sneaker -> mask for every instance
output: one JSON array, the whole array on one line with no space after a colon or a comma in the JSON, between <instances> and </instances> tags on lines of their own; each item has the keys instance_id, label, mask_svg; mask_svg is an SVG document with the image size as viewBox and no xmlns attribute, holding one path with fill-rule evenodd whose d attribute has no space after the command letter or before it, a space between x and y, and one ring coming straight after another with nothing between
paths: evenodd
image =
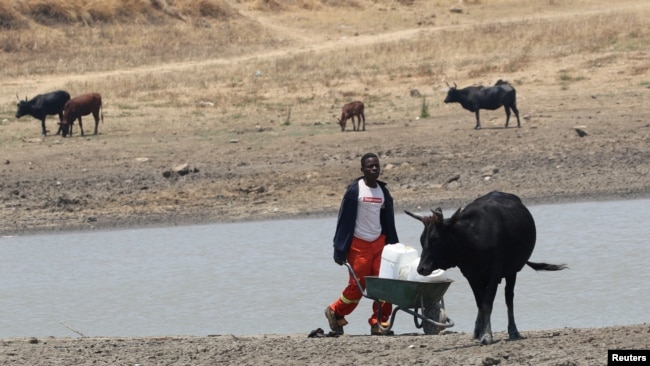
<instances>
[{"instance_id":1,"label":"sneaker","mask_svg":"<svg viewBox=\"0 0 650 366\"><path fill-rule=\"evenodd\" d=\"M328 320L331 329L334 334L340 335L344 334L343 326L347 325L349 323L342 317L337 317L333 310L328 306L325 310L325 315Z\"/></svg>"},{"instance_id":2,"label":"sneaker","mask_svg":"<svg viewBox=\"0 0 650 366\"><path fill-rule=\"evenodd\" d=\"M371 326L371 335L386 336L394 335L394 331L390 330L391 329L385 330L379 327L379 324L374 324L376 325ZM382 328L387 328L390 324L391 323L385 322L381 323Z\"/></svg>"}]
</instances>

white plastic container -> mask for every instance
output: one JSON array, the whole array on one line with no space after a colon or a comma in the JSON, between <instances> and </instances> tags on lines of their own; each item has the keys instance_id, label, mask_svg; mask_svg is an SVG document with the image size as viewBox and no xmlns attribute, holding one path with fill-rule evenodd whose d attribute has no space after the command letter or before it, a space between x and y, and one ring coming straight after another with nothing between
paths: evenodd
<instances>
[{"instance_id":1,"label":"white plastic container","mask_svg":"<svg viewBox=\"0 0 650 366\"><path fill-rule=\"evenodd\" d=\"M399 243L387 245L383 248L379 274L378 277L383 278L401 279L406 280L409 275L410 267L413 260L418 258L418 253L415 248Z\"/></svg>"},{"instance_id":2,"label":"white plastic container","mask_svg":"<svg viewBox=\"0 0 650 366\"><path fill-rule=\"evenodd\" d=\"M417 273L417 268L419 264L420 257L416 257L411 263L409 267L410 268L409 273L406 279L410 281L426 282L430 282L447 281L448 277L445 270L440 269L434 270L431 274L427 276L423 276Z\"/></svg>"}]
</instances>

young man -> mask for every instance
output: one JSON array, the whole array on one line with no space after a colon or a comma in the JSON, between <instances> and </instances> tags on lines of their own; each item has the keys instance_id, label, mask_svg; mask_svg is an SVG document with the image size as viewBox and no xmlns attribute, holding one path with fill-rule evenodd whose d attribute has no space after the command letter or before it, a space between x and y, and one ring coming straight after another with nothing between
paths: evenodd
<instances>
[{"instance_id":1,"label":"young man","mask_svg":"<svg viewBox=\"0 0 650 366\"><path fill-rule=\"evenodd\" d=\"M387 244L394 244L399 242L395 226L393 200L384 182L378 180L380 173L380 165L378 155L371 153L366 153L361 159L361 169L363 176L358 178L348 186L340 206L336 230L333 242L334 250L333 260L340 265L348 262L359 279L361 285L365 290L365 276L378 276L383 247ZM344 333L343 327L347 322L344 317L352 312L357 306L363 295L351 275L347 286L343 291L340 297L325 309L325 314L328 320L332 332L339 335ZM393 331L383 331L379 326L377 317L379 309L377 303L373 301L373 315L368 319L372 335L391 335ZM392 310L392 305L388 303L381 303L382 326L386 327Z\"/></svg>"}]
</instances>

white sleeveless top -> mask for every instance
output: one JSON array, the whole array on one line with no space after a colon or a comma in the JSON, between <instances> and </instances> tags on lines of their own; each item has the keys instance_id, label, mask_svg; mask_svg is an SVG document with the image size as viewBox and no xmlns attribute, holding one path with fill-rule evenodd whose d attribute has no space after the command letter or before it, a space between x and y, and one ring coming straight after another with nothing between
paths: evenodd
<instances>
[{"instance_id":1,"label":"white sleeveless top","mask_svg":"<svg viewBox=\"0 0 650 366\"><path fill-rule=\"evenodd\" d=\"M359 189L358 204L354 236L367 241L375 241L381 234L380 211L384 204L385 198L382 190L378 184L376 188L368 187L363 179L358 180Z\"/></svg>"}]
</instances>

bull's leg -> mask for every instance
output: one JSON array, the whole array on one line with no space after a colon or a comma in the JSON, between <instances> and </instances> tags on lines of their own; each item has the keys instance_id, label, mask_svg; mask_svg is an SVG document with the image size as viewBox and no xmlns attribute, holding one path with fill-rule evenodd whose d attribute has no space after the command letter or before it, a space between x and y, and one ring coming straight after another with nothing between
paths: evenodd
<instances>
[{"instance_id":1,"label":"bull's leg","mask_svg":"<svg viewBox=\"0 0 650 366\"><path fill-rule=\"evenodd\" d=\"M491 344L493 340L490 321L492 308L490 305L487 310L485 305L478 307L478 312L475 324L474 334L473 338L478 340L480 344L486 345Z\"/></svg>"},{"instance_id":2,"label":"bull's leg","mask_svg":"<svg viewBox=\"0 0 650 366\"><path fill-rule=\"evenodd\" d=\"M363 112L359 115L363 118L363 131L365 131L365 116Z\"/></svg>"},{"instance_id":3,"label":"bull's leg","mask_svg":"<svg viewBox=\"0 0 650 366\"><path fill-rule=\"evenodd\" d=\"M45 125L45 121L46 117L43 117L42 121L41 119L42 129L42 136L46 136L47 133Z\"/></svg>"},{"instance_id":4,"label":"bull's leg","mask_svg":"<svg viewBox=\"0 0 650 366\"><path fill-rule=\"evenodd\" d=\"M94 135L97 135L98 133L99 115L99 113L97 112L93 112L93 116L95 121L95 124Z\"/></svg>"},{"instance_id":5,"label":"bull's leg","mask_svg":"<svg viewBox=\"0 0 650 366\"><path fill-rule=\"evenodd\" d=\"M520 339L524 338L520 334L515 323L514 314L513 302L514 296L514 289L516 281L516 273L506 277L505 294L505 301L507 306L508 322L508 331L510 339Z\"/></svg>"},{"instance_id":6,"label":"bull's leg","mask_svg":"<svg viewBox=\"0 0 650 366\"><path fill-rule=\"evenodd\" d=\"M475 128L476 130L481 129L479 115L479 109L477 109L475 113L476 115L476 124Z\"/></svg>"},{"instance_id":7,"label":"bull's leg","mask_svg":"<svg viewBox=\"0 0 650 366\"><path fill-rule=\"evenodd\" d=\"M487 345L493 343L493 337L491 329L491 314L499 280L491 280L490 282L484 290L482 300L479 308L479 312L481 317L482 323L479 327L483 330L479 334L478 340L482 344Z\"/></svg>"},{"instance_id":8,"label":"bull's leg","mask_svg":"<svg viewBox=\"0 0 650 366\"><path fill-rule=\"evenodd\" d=\"M84 136L84 133L82 123L82 117L80 116L79 115L78 119L80 130L81 136ZM70 127L72 127L71 125Z\"/></svg>"},{"instance_id":9,"label":"bull's leg","mask_svg":"<svg viewBox=\"0 0 650 366\"><path fill-rule=\"evenodd\" d=\"M511 107L513 111L514 112L517 119L517 127L520 128L520 125L519 112L515 104L514 103Z\"/></svg>"},{"instance_id":10,"label":"bull's leg","mask_svg":"<svg viewBox=\"0 0 650 366\"><path fill-rule=\"evenodd\" d=\"M60 112L57 114L59 115L59 119L58 130L56 134L56 135L60 135L62 133L62 129L61 124L63 121L63 114L64 113Z\"/></svg>"},{"instance_id":11,"label":"bull's leg","mask_svg":"<svg viewBox=\"0 0 650 366\"><path fill-rule=\"evenodd\" d=\"M475 322L475 326L473 334L473 339L480 339L484 332L484 322L485 324L484 315L485 315L482 310L482 306L484 295L484 289L481 285L474 282L475 281L470 281L470 285L474 296L476 305L478 310L477 315ZM472 285L473 282L476 285Z\"/></svg>"},{"instance_id":12,"label":"bull's leg","mask_svg":"<svg viewBox=\"0 0 650 366\"><path fill-rule=\"evenodd\" d=\"M506 114L506 121L505 128L508 128L510 115L511 115L510 107L508 105L504 105L504 107Z\"/></svg>"},{"instance_id":13,"label":"bull's leg","mask_svg":"<svg viewBox=\"0 0 650 366\"><path fill-rule=\"evenodd\" d=\"M483 315L480 306L477 313L476 314L476 319L474 322L474 339L480 339L481 335L483 332L483 324L485 323Z\"/></svg>"},{"instance_id":14,"label":"bull's leg","mask_svg":"<svg viewBox=\"0 0 650 366\"><path fill-rule=\"evenodd\" d=\"M357 131L358 129L358 124L356 120L355 119L355 115L352 115L351 119L352 121L353 127L353 131Z\"/></svg>"}]
</instances>

